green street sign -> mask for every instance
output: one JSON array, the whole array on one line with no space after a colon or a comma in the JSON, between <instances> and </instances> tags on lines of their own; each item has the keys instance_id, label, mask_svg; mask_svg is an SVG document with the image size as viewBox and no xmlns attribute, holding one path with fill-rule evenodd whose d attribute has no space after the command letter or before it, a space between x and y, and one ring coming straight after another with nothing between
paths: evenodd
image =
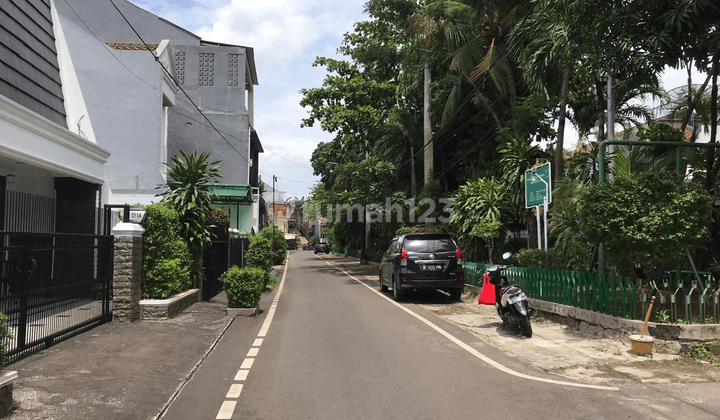
<instances>
[{"instance_id":1,"label":"green street sign","mask_svg":"<svg viewBox=\"0 0 720 420\"><path fill-rule=\"evenodd\" d=\"M550 163L546 164L535 168L535 175L532 169L525 170L525 188L526 208L542 205L546 192L546 188L548 191L548 205L552 200L552 196Z\"/></svg>"}]
</instances>

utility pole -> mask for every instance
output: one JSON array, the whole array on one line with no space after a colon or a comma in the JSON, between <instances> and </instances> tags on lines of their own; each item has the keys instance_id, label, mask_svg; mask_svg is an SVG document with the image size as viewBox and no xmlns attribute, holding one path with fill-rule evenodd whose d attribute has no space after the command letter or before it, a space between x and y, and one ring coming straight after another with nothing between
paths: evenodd
<instances>
[{"instance_id":1,"label":"utility pole","mask_svg":"<svg viewBox=\"0 0 720 420\"><path fill-rule=\"evenodd\" d=\"M272 199L273 205L273 217L272 238L271 253L274 257L274 248L275 236L276 214L275 200L276 192L276 183L277 179L275 175L273 175L273 201Z\"/></svg>"},{"instance_id":2,"label":"utility pole","mask_svg":"<svg viewBox=\"0 0 720 420\"><path fill-rule=\"evenodd\" d=\"M369 249L370 245L370 235L371 227L369 219L369 215L368 204L364 204L364 244L361 257L360 255L360 264L363 264L364 261L367 261L367 253ZM366 152L365 159L367 160L369 157L369 146L366 140Z\"/></svg>"}]
</instances>

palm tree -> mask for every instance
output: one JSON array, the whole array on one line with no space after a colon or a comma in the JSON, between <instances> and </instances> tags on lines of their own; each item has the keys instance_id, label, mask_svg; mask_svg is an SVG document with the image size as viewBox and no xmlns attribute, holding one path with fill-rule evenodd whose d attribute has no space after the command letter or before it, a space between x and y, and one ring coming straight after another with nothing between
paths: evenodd
<instances>
[{"instance_id":1,"label":"palm tree","mask_svg":"<svg viewBox=\"0 0 720 420\"><path fill-rule=\"evenodd\" d=\"M204 276L202 259L205 248L212 243L211 222L212 205L213 199L209 184L217 181L221 176L220 161L209 162L209 153L189 154L181 149L180 156L172 156L172 165L165 164L168 168L168 182L163 186L168 189L163 200L170 202L180 216L180 233L188 245L192 260L190 271L194 287L202 287Z\"/></svg>"},{"instance_id":2,"label":"palm tree","mask_svg":"<svg viewBox=\"0 0 720 420\"><path fill-rule=\"evenodd\" d=\"M449 17L445 32L448 47L452 52L451 69L457 71L463 78L451 89L443 114L444 123L448 122L461 104L467 103L463 88L462 79L474 88L469 94L491 114L498 127L502 126L501 119L502 113L492 107L497 103L497 108L504 106L512 113L518 101L514 66L508 54L508 41L510 32L520 19L525 16L527 2L512 0L489 1L485 0L459 0L439 2L444 5ZM483 91L485 78L491 79L499 97L490 104L490 92Z\"/></svg>"},{"instance_id":3,"label":"palm tree","mask_svg":"<svg viewBox=\"0 0 720 420\"><path fill-rule=\"evenodd\" d=\"M470 258L479 257L481 246L474 240L481 237L478 233L477 227L486 225L492 221L504 222L510 209L509 195L504 183L494 178L481 178L468 182L459 188L453 196L454 201L452 205L453 214L449 222L456 227L459 239L468 253Z\"/></svg>"},{"instance_id":4,"label":"palm tree","mask_svg":"<svg viewBox=\"0 0 720 420\"><path fill-rule=\"evenodd\" d=\"M533 4L533 10L524 21L513 30L511 40L511 49L513 56L517 57L528 85L533 91L547 97L555 96L559 81L559 104L557 140L555 148L554 173L553 180L557 185L563 172L564 133L570 84L574 71L584 52L587 38L578 28L576 21L579 5L575 2L551 0L539 0Z\"/></svg>"}]
</instances>

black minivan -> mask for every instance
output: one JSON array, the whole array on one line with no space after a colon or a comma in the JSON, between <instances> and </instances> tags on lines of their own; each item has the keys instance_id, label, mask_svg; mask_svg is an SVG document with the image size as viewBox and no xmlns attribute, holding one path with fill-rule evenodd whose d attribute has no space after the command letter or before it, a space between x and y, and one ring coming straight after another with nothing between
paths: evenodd
<instances>
[{"instance_id":1,"label":"black minivan","mask_svg":"<svg viewBox=\"0 0 720 420\"><path fill-rule=\"evenodd\" d=\"M395 236L382 256L379 273L380 287L381 291L387 291L391 286L394 300L400 300L406 291L418 289L441 289L447 291L454 300L460 300L464 286L464 278L462 266L461 253L456 241L449 234L437 233L409 233Z\"/></svg>"}]
</instances>

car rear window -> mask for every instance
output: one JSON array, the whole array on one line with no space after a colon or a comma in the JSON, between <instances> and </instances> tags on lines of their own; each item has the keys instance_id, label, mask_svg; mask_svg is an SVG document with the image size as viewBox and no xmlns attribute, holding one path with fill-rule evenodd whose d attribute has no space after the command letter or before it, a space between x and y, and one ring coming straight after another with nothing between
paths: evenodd
<instances>
[{"instance_id":1,"label":"car rear window","mask_svg":"<svg viewBox=\"0 0 720 420\"><path fill-rule=\"evenodd\" d=\"M404 249L410 252L452 252L456 250L456 246L452 238L445 236L430 236L414 237L410 236L405 239L403 246Z\"/></svg>"}]
</instances>

